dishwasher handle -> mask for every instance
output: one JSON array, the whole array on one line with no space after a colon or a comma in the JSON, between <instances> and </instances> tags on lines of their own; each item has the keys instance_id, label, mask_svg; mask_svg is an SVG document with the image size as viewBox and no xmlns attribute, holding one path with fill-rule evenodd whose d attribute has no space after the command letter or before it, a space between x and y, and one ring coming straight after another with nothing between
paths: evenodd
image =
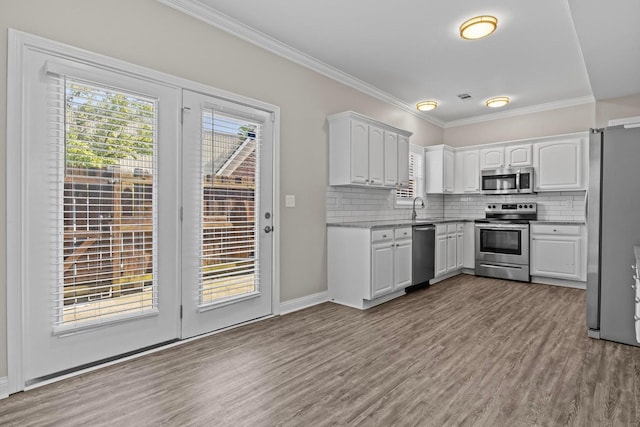
<instances>
[{"instance_id":1,"label":"dishwasher handle","mask_svg":"<svg viewBox=\"0 0 640 427\"><path fill-rule=\"evenodd\" d=\"M423 227L414 227L414 231L435 231L435 226L425 226Z\"/></svg>"}]
</instances>

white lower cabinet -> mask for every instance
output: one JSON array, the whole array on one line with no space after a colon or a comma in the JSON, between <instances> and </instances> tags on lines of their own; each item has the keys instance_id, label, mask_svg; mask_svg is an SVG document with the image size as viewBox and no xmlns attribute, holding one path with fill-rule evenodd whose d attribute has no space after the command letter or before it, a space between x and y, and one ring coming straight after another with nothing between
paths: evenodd
<instances>
[{"instance_id":1,"label":"white lower cabinet","mask_svg":"<svg viewBox=\"0 0 640 427\"><path fill-rule=\"evenodd\" d=\"M441 276L447 273L447 237L446 231L441 235L436 235L435 262L435 277ZM439 226L436 229L438 230Z\"/></svg>"},{"instance_id":2,"label":"white lower cabinet","mask_svg":"<svg viewBox=\"0 0 640 427\"><path fill-rule=\"evenodd\" d=\"M577 281L586 281L586 264L585 229L584 225L540 224L531 224L530 259L530 271L532 276L536 276Z\"/></svg>"},{"instance_id":3,"label":"white lower cabinet","mask_svg":"<svg viewBox=\"0 0 640 427\"><path fill-rule=\"evenodd\" d=\"M380 229L334 226L329 226L327 233L328 250L327 255L328 272L327 276L329 297L334 302L361 309L365 309L405 293L403 289L412 284L412 227L401 227Z\"/></svg>"},{"instance_id":4,"label":"white lower cabinet","mask_svg":"<svg viewBox=\"0 0 640 427\"><path fill-rule=\"evenodd\" d=\"M371 280L371 297L376 298L392 291L394 287L394 246L393 241L382 243L373 243L371 247L372 273Z\"/></svg>"},{"instance_id":5,"label":"white lower cabinet","mask_svg":"<svg viewBox=\"0 0 640 427\"><path fill-rule=\"evenodd\" d=\"M464 242L463 261L463 267L467 269L475 269L475 226L474 222L465 222L463 226L463 231L464 237L463 244Z\"/></svg>"},{"instance_id":6,"label":"white lower cabinet","mask_svg":"<svg viewBox=\"0 0 640 427\"><path fill-rule=\"evenodd\" d=\"M440 224L436 225L435 274L435 278L443 276L463 268L464 254L464 223L448 223L446 224Z\"/></svg>"},{"instance_id":7,"label":"white lower cabinet","mask_svg":"<svg viewBox=\"0 0 640 427\"><path fill-rule=\"evenodd\" d=\"M404 241L396 241L394 261L394 290L403 289L412 284L412 240L406 240Z\"/></svg>"}]
</instances>

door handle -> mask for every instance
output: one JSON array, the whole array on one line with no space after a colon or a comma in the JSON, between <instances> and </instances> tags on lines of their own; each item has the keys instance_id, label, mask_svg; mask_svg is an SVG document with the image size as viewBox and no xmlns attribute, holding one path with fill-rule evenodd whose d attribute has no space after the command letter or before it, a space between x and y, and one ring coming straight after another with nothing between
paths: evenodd
<instances>
[{"instance_id":1,"label":"door handle","mask_svg":"<svg viewBox=\"0 0 640 427\"><path fill-rule=\"evenodd\" d=\"M270 233L270 232L274 231L274 227L272 226L267 225L266 227L265 225L264 232L266 233Z\"/></svg>"}]
</instances>

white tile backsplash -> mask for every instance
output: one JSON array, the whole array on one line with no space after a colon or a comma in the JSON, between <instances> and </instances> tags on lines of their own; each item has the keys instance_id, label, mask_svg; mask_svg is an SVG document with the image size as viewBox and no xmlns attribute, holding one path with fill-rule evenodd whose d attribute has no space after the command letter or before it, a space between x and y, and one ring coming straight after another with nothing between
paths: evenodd
<instances>
[{"instance_id":1,"label":"white tile backsplash","mask_svg":"<svg viewBox=\"0 0 640 427\"><path fill-rule=\"evenodd\" d=\"M474 218L485 217L484 208L487 203L530 202L538 202L538 220L585 220L585 191L573 192L549 192L526 195L519 195L489 196L477 194L429 195L425 199L425 208L417 208L418 218ZM328 186L326 195L327 215L327 223L344 222L390 220L405 220L411 218L411 205L395 206L395 191L388 189L382 189L351 187L334 187Z\"/></svg>"},{"instance_id":2,"label":"white tile backsplash","mask_svg":"<svg viewBox=\"0 0 640 427\"><path fill-rule=\"evenodd\" d=\"M351 187L331 187L327 188L327 223L363 221L394 220L404 220L411 219L412 205L395 206L395 191L388 189L383 189ZM442 217L444 213L444 201L442 195L430 195L424 198L425 202L425 208L416 207L418 218L425 218Z\"/></svg>"},{"instance_id":3,"label":"white tile backsplash","mask_svg":"<svg viewBox=\"0 0 640 427\"><path fill-rule=\"evenodd\" d=\"M537 202L538 220L585 220L585 191L577 191L575 192L548 192L526 195L506 195L502 196L494 195L489 196L477 194L461 195L446 195L444 199L444 216L448 218L458 218L481 217L485 215L484 210L486 203L504 203Z\"/></svg>"}]
</instances>

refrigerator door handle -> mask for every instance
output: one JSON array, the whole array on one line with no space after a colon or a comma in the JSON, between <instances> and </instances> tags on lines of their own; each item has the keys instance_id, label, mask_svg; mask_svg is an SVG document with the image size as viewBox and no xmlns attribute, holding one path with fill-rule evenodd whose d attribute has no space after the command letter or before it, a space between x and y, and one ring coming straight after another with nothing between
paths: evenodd
<instances>
[{"instance_id":1,"label":"refrigerator door handle","mask_svg":"<svg viewBox=\"0 0 640 427\"><path fill-rule=\"evenodd\" d=\"M584 213L585 223L589 222L588 221L588 188L585 192L584 205Z\"/></svg>"}]
</instances>

